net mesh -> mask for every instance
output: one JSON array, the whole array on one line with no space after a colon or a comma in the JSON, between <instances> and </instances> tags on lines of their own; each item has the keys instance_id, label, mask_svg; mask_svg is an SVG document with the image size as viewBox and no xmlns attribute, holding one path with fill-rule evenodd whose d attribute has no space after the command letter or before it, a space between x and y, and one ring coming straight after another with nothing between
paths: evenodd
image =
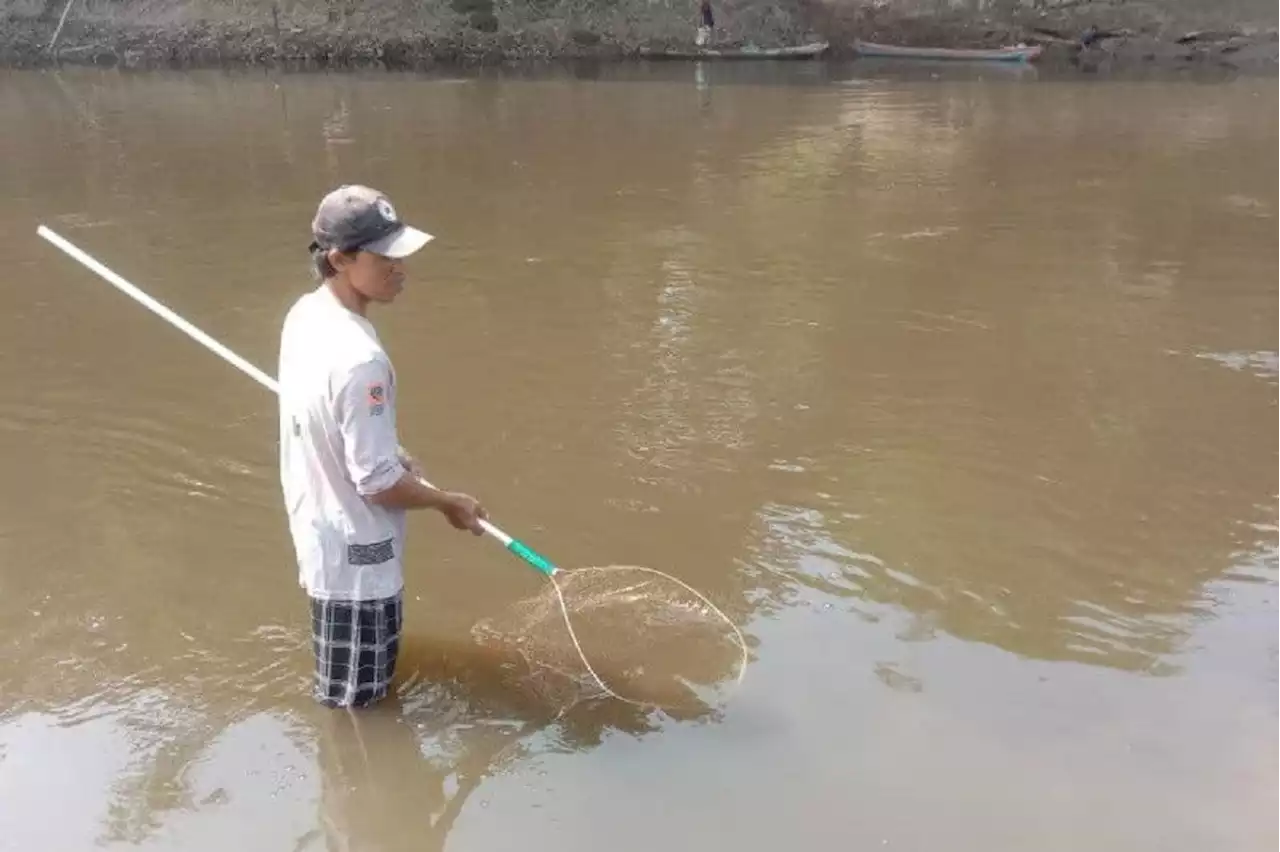
<instances>
[{"instance_id":1,"label":"net mesh","mask_svg":"<svg viewBox=\"0 0 1280 852\"><path fill-rule=\"evenodd\" d=\"M523 600L500 616L480 622L473 632L482 643L500 643L519 652L542 694L564 701L606 696L637 705L691 711L718 704L742 679L748 654L744 638L730 619L706 597L675 577L647 567L614 565L557 572L539 595Z\"/></svg>"}]
</instances>

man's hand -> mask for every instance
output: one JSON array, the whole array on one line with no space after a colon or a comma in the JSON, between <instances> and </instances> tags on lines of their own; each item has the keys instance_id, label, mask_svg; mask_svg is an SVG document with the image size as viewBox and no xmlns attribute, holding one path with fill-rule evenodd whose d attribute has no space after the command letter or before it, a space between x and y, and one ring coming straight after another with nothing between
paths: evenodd
<instances>
[{"instance_id":1,"label":"man's hand","mask_svg":"<svg viewBox=\"0 0 1280 852\"><path fill-rule=\"evenodd\" d=\"M479 521L488 518L487 514L478 501L468 495L456 492L445 492L445 499L440 507L440 512L444 515L451 525L460 530L469 530L478 535L483 535L484 531Z\"/></svg>"}]
</instances>

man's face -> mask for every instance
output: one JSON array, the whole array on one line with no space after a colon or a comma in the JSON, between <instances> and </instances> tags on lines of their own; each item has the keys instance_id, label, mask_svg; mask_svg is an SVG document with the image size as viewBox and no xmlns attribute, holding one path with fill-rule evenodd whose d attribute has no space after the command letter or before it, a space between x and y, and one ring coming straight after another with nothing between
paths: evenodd
<instances>
[{"instance_id":1,"label":"man's face","mask_svg":"<svg viewBox=\"0 0 1280 852\"><path fill-rule=\"evenodd\" d=\"M382 303L391 303L403 289L405 278L402 260L389 258L366 251L358 251L354 256L344 257L341 271L345 271L352 288L371 302Z\"/></svg>"}]
</instances>

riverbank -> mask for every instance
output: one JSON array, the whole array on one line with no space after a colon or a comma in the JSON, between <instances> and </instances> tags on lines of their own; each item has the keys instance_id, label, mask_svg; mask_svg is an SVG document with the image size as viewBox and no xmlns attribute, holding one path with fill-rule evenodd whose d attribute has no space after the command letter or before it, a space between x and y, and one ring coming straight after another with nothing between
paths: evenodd
<instances>
[{"instance_id":1,"label":"riverbank","mask_svg":"<svg viewBox=\"0 0 1280 852\"><path fill-rule=\"evenodd\" d=\"M658 49L692 47L694 4L621 0L604 9L564 0L500 3L493 0L447 0L417 4L408 10L377 3L361 6L338 0L284 3L265 0L228 9L193 0L148 3L92 0L34 0L29 4L11 3L0 12L0 67L40 67L61 63L133 68L280 65L322 68L378 66L399 69L536 60L585 58L620 60ZM1000 12L940 11L906 2L851 3L844 0L796 0L780 3L739 0L718 5L716 47L751 45L768 48L826 40L832 59L856 56L855 41L955 47L990 47L1020 43L1044 45L1038 65L1101 72L1138 68L1175 69L1209 67L1247 73L1275 74L1277 67L1276 29L1265 8L1247 2L1232 8L1192 0L1131 4L1061 1L1046 9L1043 4L1005 3Z\"/></svg>"},{"instance_id":2,"label":"riverbank","mask_svg":"<svg viewBox=\"0 0 1280 852\"><path fill-rule=\"evenodd\" d=\"M1098 73L1140 70L1193 70L1207 68L1246 73L1274 75L1277 70L1277 11L1274 3L1261 0L1150 0L1141 3L1122 0L1006 0L980 12L958 9L943 11L924 0L886 0L864 3L841 0L815 0L807 5L817 26L831 39L834 54L851 53L854 40L893 44L991 48L1021 43L1041 45L1044 49L1036 64L1042 67L1077 69Z\"/></svg>"},{"instance_id":3,"label":"riverbank","mask_svg":"<svg viewBox=\"0 0 1280 852\"><path fill-rule=\"evenodd\" d=\"M691 0L616 0L607 4L567 0L421 0L410 5L388 0L244 0L232 8L202 0L72 0L72 12L54 51L49 51L66 0L28 0L32 5L24 15L15 7L0 27L0 62L9 65L44 65L55 61L117 65L129 67L283 63L319 66L381 65L392 68L566 58L627 58L646 48L692 46L697 7ZM785 44L813 40L808 14L799 2L768 3L761 0L735 0L718 4L717 44Z\"/></svg>"}]
</instances>

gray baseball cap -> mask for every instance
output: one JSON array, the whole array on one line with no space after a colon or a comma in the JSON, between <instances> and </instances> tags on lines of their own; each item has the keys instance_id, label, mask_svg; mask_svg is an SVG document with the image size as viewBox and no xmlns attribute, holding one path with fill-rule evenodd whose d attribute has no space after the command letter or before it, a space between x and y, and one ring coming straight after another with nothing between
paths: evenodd
<instances>
[{"instance_id":1,"label":"gray baseball cap","mask_svg":"<svg viewBox=\"0 0 1280 852\"><path fill-rule=\"evenodd\" d=\"M404 258L419 250L435 237L401 222L395 209L386 195L374 189L359 185L344 185L328 193L321 201L312 224L313 241L311 250L335 248L344 251L364 250L390 258Z\"/></svg>"}]
</instances>

